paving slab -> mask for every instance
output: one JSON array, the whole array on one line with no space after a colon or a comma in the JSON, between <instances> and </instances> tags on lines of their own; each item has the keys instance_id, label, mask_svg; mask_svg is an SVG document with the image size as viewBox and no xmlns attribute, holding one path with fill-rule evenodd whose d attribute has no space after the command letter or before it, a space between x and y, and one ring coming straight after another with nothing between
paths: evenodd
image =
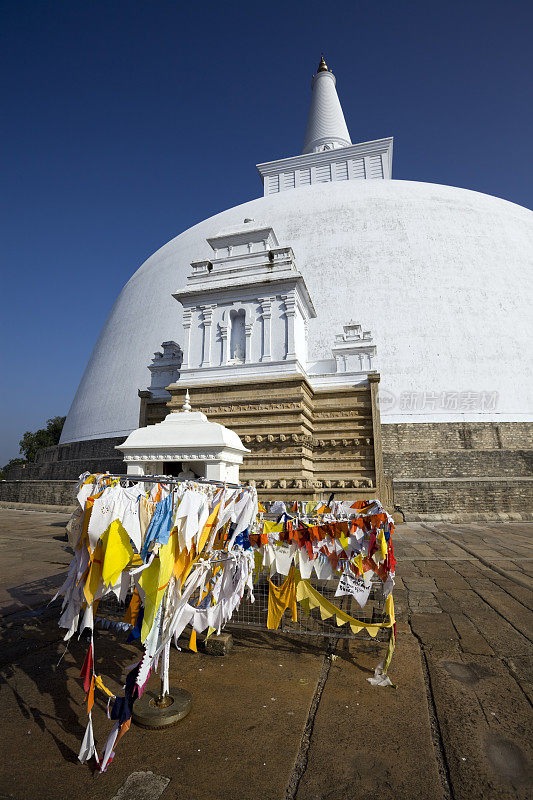
<instances>
[{"instance_id":1,"label":"paving slab","mask_svg":"<svg viewBox=\"0 0 533 800\"><path fill-rule=\"evenodd\" d=\"M2 563L0 574L0 615L18 612L36 607L51 599L64 580L73 553L65 540L65 526L70 516L68 513L53 513L0 509L0 556Z\"/></svg>"},{"instance_id":2,"label":"paving slab","mask_svg":"<svg viewBox=\"0 0 533 800\"><path fill-rule=\"evenodd\" d=\"M180 724L166 730L150 731L133 726L117 747L116 756L106 774L94 776L93 765L79 765L77 757L86 720L79 674L87 642L73 642L59 666L55 667L64 646L55 643L35 649L4 670L0 698L4 721L2 737L12 755L24 753L24 757L3 758L0 794L18 800L35 800L37 780L41 800L58 800L87 797L96 800L110 800L132 772L150 771L170 779L167 796L234 798L238 800L255 800L268 796L282 798L291 776L324 656L320 652L289 640L274 641L265 634L236 640L233 653L220 659L202 653L172 652L170 683L187 689L193 696L192 711ZM119 691L126 667L139 657L139 650L108 631L103 631L96 637L96 664L112 691ZM99 696L93 714L96 741L102 746L112 724L107 718L103 701Z\"/></svg>"},{"instance_id":3,"label":"paving slab","mask_svg":"<svg viewBox=\"0 0 533 800\"><path fill-rule=\"evenodd\" d=\"M421 605L437 605L436 596L435 594L429 592L417 591L408 591L409 607L415 607Z\"/></svg>"},{"instance_id":4,"label":"paving slab","mask_svg":"<svg viewBox=\"0 0 533 800\"><path fill-rule=\"evenodd\" d=\"M412 631L418 639L423 641L424 645L427 649L443 651L444 652L460 652L461 648L459 635L449 614L443 613L436 619L427 614L423 613L417 613L413 610L410 617L410 625Z\"/></svg>"},{"instance_id":5,"label":"paving slab","mask_svg":"<svg viewBox=\"0 0 533 800\"><path fill-rule=\"evenodd\" d=\"M432 689L443 739L453 796L457 800L505 800L525 800L530 797L531 765L531 717L529 704L500 659L469 655L451 658L430 654L428 660Z\"/></svg>"},{"instance_id":6,"label":"paving slab","mask_svg":"<svg viewBox=\"0 0 533 800\"><path fill-rule=\"evenodd\" d=\"M529 611L533 611L533 584L531 589L527 589L523 586L517 584L512 580L505 579L499 575L494 577L494 584L504 589L506 593L515 599Z\"/></svg>"},{"instance_id":7,"label":"paving slab","mask_svg":"<svg viewBox=\"0 0 533 800\"><path fill-rule=\"evenodd\" d=\"M437 586L433 578L425 577L405 577L404 579L405 587L412 592L437 592Z\"/></svg>"},{"instance_id":8,"label":"paving slab","mask_svg":"<svg viewBox=\"0 0 533 800\"><path fill-rule=\"evenodd\" d=\"M351 797L369 800L437 800L444 797L432 740L425 685L418 644L406 629L401 629L390 675L399 688L374 688L364 679L372 674L376 664L376 651L369 645L363 650L353 642L332 665L315 720L307 766L296 796L297 800L346 800Z\"/></svg>"},{"instance_id":9,"label":"paving slab","mask_svg":"<svg viewBox=\"0 0 533 800\"><path fill-rule=\"evenodd\" d=\"M463 614L453 612L450 616L452 623L458 634L460 647L464 653L475 655L486 655L493 656L494 652L486 640L467 617Z\"/></svg>"}]
</instances>

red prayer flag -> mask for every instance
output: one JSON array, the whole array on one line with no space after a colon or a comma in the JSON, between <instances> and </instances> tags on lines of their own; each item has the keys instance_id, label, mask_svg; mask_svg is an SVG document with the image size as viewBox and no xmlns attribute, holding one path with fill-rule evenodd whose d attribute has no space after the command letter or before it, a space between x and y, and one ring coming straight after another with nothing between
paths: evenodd
<instances>
[{"instance_id":1,"label":"red prayer flag","mask_svg":"<svg viewBox=\"0 0 533 800\"><path fill-rule=\"evenodd\" d=\"M83 678L83 683L84 691L88 692L90 688L92 675L93 671L93 648L92 643L89 646L82 668L80 674L80 678Z\"/></svg>"}]
</instances>

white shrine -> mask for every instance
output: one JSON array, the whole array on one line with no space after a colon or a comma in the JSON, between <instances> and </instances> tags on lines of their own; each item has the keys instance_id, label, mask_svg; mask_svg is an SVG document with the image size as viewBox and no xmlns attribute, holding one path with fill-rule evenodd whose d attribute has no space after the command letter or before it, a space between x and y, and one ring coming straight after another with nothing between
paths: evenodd
<instances>
[{"instance_id":1,"label":"white shrine","mask_svg":"<svg viewBox=\"0 0 533 800\"><path fill-rule=\"evenodd\" d=\"M139 428L132 432L123 443L115 448L123 453L128 475L173 475L185 480L197 477L217 481L235 483L239 483L239 467L242 463L244 454L249 452L235 432L218 423L209 422L205 414L192 410L188 393L181 411L169 413L163 421L157 424Z\"/></svg>"},{"instance_id":2,"label":"white shrine","mask_svg":"<svg viewBox=\"0 0 533 800\"><path fill-rule=\"evenodd\" d=\"M373 369L373 361L376 351L369 331L362 332L361 326L350 322L334 340L331 359L309 362L307 349L308 325L317 315L303 276L296 267L294 252L290 246L281 246L272 227L258 224L252 219L245 219L241 225L206 240L214 253L211 259L192 263L186 286L172 295L183 305L184 346L179 383L195 386L214 381L275 377L298 374L307 376L312 385L320 386L362 382Z\"/></svg>"}]
</instances>

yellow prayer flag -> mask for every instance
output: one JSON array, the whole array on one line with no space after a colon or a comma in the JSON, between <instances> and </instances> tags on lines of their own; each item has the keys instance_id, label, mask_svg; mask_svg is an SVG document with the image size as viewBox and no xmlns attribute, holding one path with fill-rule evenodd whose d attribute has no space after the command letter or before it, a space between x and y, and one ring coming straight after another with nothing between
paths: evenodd
<instances>
[{"instance_id":1,"label":"yellow prayer flag","mask_svg":"<svg viewBox=\"0 0 533 800\"><path fill-rule=\"evenodd\" d=\"M198 551L199 555L201 553L211 533L213 526L218 515L221 503L219 502L209 516L205 524L203 529L199 540Z\"/></svg>"},{"instance_id":2,"label":"yellow prayer flag","mask_svg":"<svg viewBox=\"0 0 533 800\"><path fill-rule=\"evenodd\" d=\"M104 549L104 558L102 568L102 578L105 585L113 585L118 579L120 574L130 561L133 555L133 551L130 541L130 537L122 525L119 520L114 520L104 533L100 539Z\"/></svg>"},{"instance_id":3,"label":"yellow prayer flag","mask_svg":"<svg viewBox=\"0 0 533 800\"><path fill-rule=\"evenodd\" d=\"M297 586L296 594L297 600L301 606L307 610L311 608L319 608L322 619L326 619L334 615L338 626L348 623L355 634L364 627L373 638L380 628L391 627L392 622L391 620L381 623L366 623L356 619L342 610L335 606L311 585L308 580L300 580ZM393 614L392 597L389 595L391 599L388 606L388 610L392 608L392 616Z\"/></svg>"},{"instance_id":4,"label":"yellow prayer flag","mask_svg":"<svg viewBox=\"0 0 533 800\"><path fill-rule=\"evenodd\" d=\"M83 589L85 598L88 605L92 603L95 595L100 585L102 575L103 555L103 546L101 541L98 541L96 546L92 554L86 582Z\"/></svg>"},{"instance_id":5,"label":"yellow prayer flag","mask_svg":"<svg viewBox=\"0 0 533 800\"><path fill-rule=\"evenodd\" d=\"M353 561L352 563L356 566L360 573L363 574L364 570L363 569L363 560L361 552Z\"/></svg>"},{"instance_id":6,"label":"yellow prayer flag","mask_svg":"<svg viewBox=\"0 0 533 800\"><path fill-rule=\"evenodd\" d=\"M176 559L176 551L178 546L177 535L171 535L167 544L160 547L158 555L154 557L152 563L140 574L139 583L145 594L145 608L141 633L141 642L144 642L153 624L158 609L160 605L166 588L172 575Z\"/></svg>"},{"instance_id":7,"label":"yellow prayer flag","mask_svg":"<svg viewBox=\"0 0 533 800\"><path fill-rule=\"evenodd\" d=\"M391 624L395 624L395 616L393 596L391 592L386 599L385 608L386 613L389 617Z\"/></svg>"},{"instance_id":8,"label":"yellow prayer flag","mask_svg":"<svg viewBox=\"0 0 533 800\"><path fill-rule=\"evenodd\" d=\"M283 531L283 523L277 523L273 521L268 520L264 520L263 525L263 531L265 534L269 534L273 533L278 532L278 533Z\"/></svg>"},{"instance_id":9,"label":"yellow prayer flag","mask_svg":"<svg viewBox=\"0 0 533 800\"><path fill-rule=\"evenodd\" d=\"M380 550L380 555L378 560L376 557L377 553L374 556L380 563L386 559L387 553L388 548L384 533L382 530L378 533L377 540L378 544L379 542Z\"/></svg>"},{"instance_id":10,"label":"yellow prayer flag","mask_svg":"<svg viewBox=\"0 0 533 800\"><path fill-rule=\"evenodd\" d=\"M104 693L110 697L115 697L114 693L109 690L104 684L100 675L95 675L94 678L96 687L103 691Z\"/></svg>"}]
</instances>

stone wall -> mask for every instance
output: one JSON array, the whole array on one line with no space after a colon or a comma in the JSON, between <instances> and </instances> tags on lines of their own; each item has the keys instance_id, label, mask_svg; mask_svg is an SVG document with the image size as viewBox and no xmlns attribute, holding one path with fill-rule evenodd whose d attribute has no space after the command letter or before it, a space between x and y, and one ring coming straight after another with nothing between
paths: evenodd
<instances>
[{"instance_id":1,"label":"stone wall","mask_svg":"<svg viewBox=\"0 0 533 800\"><path fill-rule=\"evenodd\" d=\"M400 479L394 481L394 496L396 509L400 510L406 521L431 521L444 520L461 522L498 520L505 521L533 520L533 480L528 478L495 479L491 478L449 478L451 479L416 480Z\"/></svg>"},{"instance_id":2,"label":"stone wall","mask_svg":"<svg viewBox=\"0 0 533 800\"><path fill-rule=\"evenodd\" d=\"M240 472L243 479L256 479L263 497L316 496L326 500L331 490L338 496L378 496L388 507L397 506L407 520L501 519L533 517L532 478L531 474L533 426L525 423L433 423L382 425L384 477L377 486L375 420L369 386L350 390L313 392L304 383L283 381L266 389L263 385L215 387L192 391L193 405L212 419L235 429L252 452ZM0 501L71 505L73 483L83 471L124 473L124 464L113 447L124 439L110 438L61 445L40 451L34 464L12 469L6 482L0 483ZM158 422L169 412L164 402L143 399L145 422ZM174 405L177 409L183 401L183 391L175 393ZM294 485L302 480L299 491Z\"/></svg>"},{"instance_id":3,"label":"stone wall","mask_svg":"<svg viewBox=\"0 0 533 800\"><path fill-rule=\"evenodd\" d=\"M384 453L384 467L387 473L397 478L452 478L469 476L474 477L531 477L533 456L532 452L521 450L512 451L506 450L493 450L475 451L463 450L461 451L444 451L437 453L413 452Z\"/></svg>"},{"instance_id":4,"label":"stone wall","mask_svg":"<svg viewBox=\"0 0 533 800\"><path fill-rule=\"evenodd\" d=\"M50 447L39 450L35 462L22 466L11 467L7 476L9 480L35 481L42 480L76 480L82 472L125 472L121 454L114 449L115 445L123 443L125 437L82 441L69 444Z\"/></svg>"},{"instance_id":5,"label":"stone wall","mask_svg":"<svg viewBox=\"0 0 533 800\"><path fill-rule=\"evenodd\" d=\"M431 423L382 425L384 471L393 478L394 502L408 521L420 519L504 519L513 514L517 520L533 518L533 478L532 474L533 452L533 425L526 423Z\"/></svg>"},{"instance_id":6,"label":"stone wall","mask_svg":"<svg viewBox=\"0 0 533 800\"><path fill-rule=\"evenodd\" d=\"M73 493L76 485L76 481L62 480L9 480L0 482L0 501L7 501L19 503L37 504L63 506L74 506L76 501Z\"/></svg>"},{"instance_id":7,"label":"stone wall","mask_svg":"<svg viewBox=\"0 0 533 800\"><path fill-rule=\"evenodd\" d=\"M477 450L481 451L500 450L533 450L533 424L522 422L459 422L455 423L416 423L386 424L382 425L383 453L401 452L408 453L423 452L436 454L445 451Z\"/></svg>"}]
</instances>

